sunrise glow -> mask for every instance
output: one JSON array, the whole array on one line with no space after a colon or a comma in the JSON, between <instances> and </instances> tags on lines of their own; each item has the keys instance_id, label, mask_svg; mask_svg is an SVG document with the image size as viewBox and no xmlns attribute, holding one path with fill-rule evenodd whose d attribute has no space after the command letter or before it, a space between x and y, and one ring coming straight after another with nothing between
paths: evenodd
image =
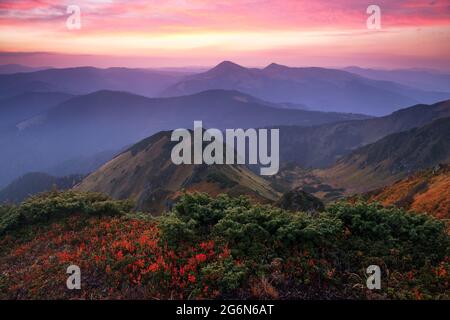
<instances>
[{"instance_id":1,"label":"sunrise glow","mask_svg":"<svg viewBox=\"0 0 450 320\"><path fill-rule=\"evenodd\" d=\"M237 1L172 0L164 1L110 1L106 0L74 1L36 0L32 1L0 0L0 55L5 63L22 63L33 65L73 66L90 64L100 66L122 65L147 67L160 66L212 65L224 59L231 59L242 64L260 66L265 65L273 61L293 65L345 66L350 64L384 67L429 67L450 69L449 57L450 53L450 5L446 0L428 1L378 1L377 5L381 8L381 30L368 30L366 26L368 2L355 0L321 1L288 0L278 1L249 0ZM68 30L65 23L69 15L65 12L69 4L81 7L81 30Z\"/></svg>"}]
</instances>

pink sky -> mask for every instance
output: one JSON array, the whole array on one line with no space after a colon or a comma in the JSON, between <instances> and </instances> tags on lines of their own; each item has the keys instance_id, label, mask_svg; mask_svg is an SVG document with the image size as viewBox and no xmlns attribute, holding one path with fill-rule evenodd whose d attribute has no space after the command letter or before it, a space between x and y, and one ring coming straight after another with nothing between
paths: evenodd
<instances>
[{"instance_id":1,"label":"pink sky","mask_svg":"<svg viewBox=\"0 0 450 320\"><path fill-rule=\"evenodd\" d=\"M274 62L297 66L343 66L354 65L389 68L426 67L450 70L450 0L377 1L345 0L324 1L320 0L218 0L214 1L196 0L135 0L131 1L93 0L35 0L31 1L13 0L0 0L0 63L19 63L37 66L45 65L60 66L94 65L102 67L115 66L146 67L191 66L209 66L224 60L231 60L248 66L262 66ZM366 26L367 14L366 9L371 3L381 7L381 30L368 30ZM70 30L66 28L67 8L69 4L81 7L81 30Z\"/></svg>"}]
</instances>

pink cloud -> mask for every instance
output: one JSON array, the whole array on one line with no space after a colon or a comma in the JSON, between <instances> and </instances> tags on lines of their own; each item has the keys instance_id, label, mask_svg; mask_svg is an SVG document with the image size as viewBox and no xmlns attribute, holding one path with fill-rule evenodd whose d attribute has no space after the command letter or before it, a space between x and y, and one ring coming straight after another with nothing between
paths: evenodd
<instances>
[{"instance_id":1,"label":"pink cloud","mask_svg":"<svg viewBox=\"0 0 450 320\"><path fill-rule=\"evenodd\" d=\"M323 29L363 27L367 16L365 11L368 4L358 0L336 0L332 1L288 0L279 1L257 0L224 1L186 0L175 0L97 1L89 0L75 1L35 0L31 1L17 0L0 1L0 20L2 24L9 23L15 24L26 19L27 23L37 23L41 20L51 20L57 17L65 15L65 5L76 3L80 6L84 17L91 28L102 30L116 30L117 24L127 30L138 31L152 27L157 29L174 28L218 29L222 28L233 29L295 28L304 29L316 28ZM423 0L401 1L380 0L376 3L381 7L383 21L385 25L390 27L401 26L449 25L448 13L450 9L449 1L443 0Z\"/></svg>"},{"instance_id":2,"label":"pink cloud","mask_svg":"<svg viewBox=\"0 0 450 320\"><path fill-rule=\"evenodd\" d=\"M250 56L259 55L258 61L265 62L273 54L291 61L307 52L310 57L319 56L324 52L333 52L336 60L368 54L370 50L384 59L390 55L405 55L409 52L420 61L436 59L441 62L450 55L449 41L450 19L450 2L446 0L377 0L375 4L380 5L382 30L377 37L366 29L367 7L373 1L348 0L185 0L30 0L0 0L0 31L3 37L1 51L43 51L78 54L91 53L89 45L105 38L109 39L102 54L115 50L114 54L120 54L119 47L124 36L130 35L127 44L146 44L157 39L163 44L153 52L136 47L136 55L157 57L166 56L173 60L185 58L186 51L176 51L177 44L170 43L166 48L163 36L187 36L187 41L196 41L201 37L215 37L223 33L231 34L238 38L235 48L230 48L230 39L221 44L200 41L196 49L192 49L190 59L196 64L200 61L214 61L225 55L251 60ZM274 45L270 48L261 49L261 40L254 45L260 49L239 48L240 44L247 44L239 36L245 34L248 38L251 33L259 35L274 34L283 38L279 43L273 38L269 39ZM70 34L65 27L66 9L68 4L78 4L81 8L83 28ZM293 44L297 32L301 35L318 31L317 41L309 46L300 41ZM81 40L73 47L67 44L68 40ZM429 29L425 35L421 35L420 30ZM327 57L326 64L333 57ZM36 39L36 33L42 38Z\"/></svg>"}]
</instances>

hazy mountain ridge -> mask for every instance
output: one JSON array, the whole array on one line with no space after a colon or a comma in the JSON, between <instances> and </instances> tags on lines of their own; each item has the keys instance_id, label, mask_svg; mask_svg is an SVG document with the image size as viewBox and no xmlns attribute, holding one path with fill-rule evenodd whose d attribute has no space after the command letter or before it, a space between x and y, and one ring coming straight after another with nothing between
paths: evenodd
<instances>
[{"instance_id":1,"label":"hazy mountain ridge","mask_svg":"<svg viewBox=\"0 0 450 320\"><path fill-rule=\"evenodd\" d=\"M83 176L81 175L73 175L62 177L57 177L41 172L34 172L26 174L10 183L10 184L0 191L0 203L4 202L11 203L18 203L32 195L43 192L49 191L54 188L61 190L70 189L82 180Z\"/></svg>"},{"instance_id":2,"label":"hazy mountain ridge","mask_svg":"<svg viewBox=\"0 0 450 320\"><path fill-rule=\"evenodd\" d=\"M222 90L216 89L185 96L158 98L149 98L128 92L104 90L77 96L56 92L29 92L0 100L0 114L6 114L0 121L0 147L4 151L0 163L5 170L0 176L0 182L5 183L21 174L32 171L42 171L59 175L75 173L87 173L96 169L116 153L109 150L117 150L158 132L181 127L192 128L193 120L203 120L205 128L210 127L219 128L280 127L280 161L282 165L291 162L304 167L326 167L354 152L391 134L423 126L437 119L450 116L450 99L430 106L421 104L394 112L388 116L373 118L358 114L330 113L296 109L306 106L287 102L279 103L269 102L235 90ZM259 86L265 83L260 81L262 73L271 78L286 81L298 80L299 73L305 78L301 81L328 79L327 84L338 86L357 80L367 84L366 79L344 71L320 68L293 68L272 64L263 69L246 68L227 61L206 72L185 77L189 81L199 78L212 83L218 77L226 78L232 84ZM90 81L99 85L117 85L99 77L99 70L113 75L133 71L153 74L154 70L74 68L41 71L50 80L57 74L68 72L72 78L72 84L79 85L79 80L88 75L94 75ZM343 192L342 186L330 186L327 181L315 181L312 190L316 195L324 193L327 198L332 199ZM222 172L203 175L205 169L194 168L192 175L207 181L207 176L224 177L241 175L231 167ZM386 88L393 84L385 81L377 81L378 88ZM400 91L411 89L395 85ZM11 75L21 77L26 74ZM157 187L164 189L163 184Z\"/></svg>"},{"instance_id":3,"label":"hazy mountain ridge","mask_svg":"<svg viewBox=\"0 0 450 320\"><path fill-rule=\"evenodd\" d=\"M450 92L450 74L446 73L442 73L436 70L406 69L383 70L377 69L372 69L356 67L347 67L342 69L371 79L391 81L419 89L433 91Z\"/></svg>"},{"instance_id":4,"label":"hazy mountain ridge","mask_svg":"<svg viewBox=\"0 0 450 320\"><path fill-rule=\"evenodd\" d=\"M309 127L286 126L280 127L280 160L282 163L293 162L304 167L323 167L330 166L341 157L360 147L374 142L390 134L408 130L417 127L421 127L434 120L446 117L450 117L450 100L430 105L417 105L397 111L385 117L354 121L340 122L332 124Z\"/></svg>"},{"instance_id":5,"label":"hazy mountain ridge","mask_svg":"<svg viewBox=\"0 0 450 320\"><path fill-rule=\"evenodd\" d=\"M317 175L333 185L345 188L349 193L364 192L392 183L417 171L429 168L439 164L450 162L450 121L450 117L436 120L422 127L390 135L374 143L358 149L341 159L333 166L324 170L316 170Z\"/></svg>"},{"instance_id":6,"label":"hazy mountain ridge","mask_svg":"<svg viewBox=\"0 0 450 320\"><path fill-rule=\"evenodd\" d=\"M104 91L74 97L43 113L19 123L11 130L4 132L0 137L0 146L4 153L0 163L5 169L0 175L0 184L5 184L20 175L32 171L40 171L74 158L90 156L108 150L116 150L160 131L182 128L192 128L194 120L203 120L204 127L221 128L242 128L289 124L310 125L354 119L364 119L368 116L350 114L328 113L310 111L275 108L273 103L267 103L245 94L235 91L215 90L188 96L169 98L148 98L124 92ZM13 163L8 160L13 158L17 160Z\"/></svg>"},{"instance_id":7,"label":"hazy mountain ridge","mask_svg":"<svg viewBox=\"0 0 450 320\"><path fill-rule=\"evenodd\" d=\"M24 73L6 74L0 74L0 97L8 97L22 93L26 91L37 91L42 92L55 91L64 92L72 94L86 94L101 90L112 90L125 91L146 96L153 96L160 91L183 78L187 74L183 72L154 70L149 69L113 68L102 69L91 67L76 67L74 68L56 68Z\"/></svg>"},{"instance_id":8,"label":"hazy mountain ridge","mask_svg":"<svg viewBox=\"0 0 450 320\"><path fill-rule=\"evenodd\" d=\"M113 68L101 69L92 67L54 68L37 71L8 74L0 74L0 97L9 97L29 91L40 92L66 92L72 94L86 94L101 90L124 91L149 97L164 96L183 96L216 89L233 90L241 91L267 101L283 103L292 108L305 106L315 110L382 115L388 114L405 106L420 103L431 103L450 98L450 92L440 92L404 85L400 78L399 82L388 81L384 78L374 79L343 70L315 67L289 67L273 63L263 69L243 67L229 61L225 61L205 72L193 73L174 70L150 69ZM428 88L437 82L432 76L430 80L425 78L424 83L431 83ZM442 85L446 89L446 78L443 74Z\"/></svg>"},{"instance_id":9,"label":"hazy mountain ridge","mask_svg":"<svg viewBox=\"0 0 450 320\"><path fill-rule=\"evenodd\" d=\"M320 170L306 170L293 166L283 166L280 173L273 177L262 179L243 166L224 166L188 165L174 166L170 159L170 149L175 143L169 142L169 132L162 132L143 140L116 157L84 180L76 189L83 191L94 191L106 193L118 199L132 198L143 208L158 211L162 210L162 203L171 204L175 199L178 191L184 188L193 191L202 191L215 195L221 192L227 192L234 195L245 194L255 197L255 189L260 190L256 194L261 196L264 190L269 194L259 198L274 200L279 193L293 188L299 191L311 193L327 202L338 199L349 193L364 192L393 182L417 171L450 161L450 145L447 138L450 134L450 117L438 119L424 126L392 134L372 143L357 149L341 159L331 168ZM236 191L235 187L238 183L247 186ZM416 106L411 108L413 113L424 106ZM442 104L433 107L441 112ZM398 114L392 116L395 121L399 121ZM256 181L249 184L245 182L249 179ZM405 127L412 124L402 123ZM408 113L405 110L399 113ZM281 160L282 165L287 163ZM217 182L221 187L217 188Z\"/></svg>"},{"instance_id":10,"label":"hazy mountain ridge","mask_svg":"<svg viewBox=\"0 0 450 320\"><path fill-rule=\"evenodd\" d=\"M293 68L272 63L264 69L246 68L229 61L225 61L206 72L189 76L164 90L162 96L178 96L213 89L238 90L255 96L268 101L298 103L303 104L316 110L335 111L376 115L385 115L408 105L419 103L431 103L450 98L450 93L430 92L416 89L392 82L369 79L362 76L341 70L314 67L302 68Z\"/></svg>"},{"instance_id":11,"label":"hazy mountain ridge","mask_svg":"<svg viewBox=\"0 0 450 320\"><path fill-rule=\"evenodd\" d=\"M26 92L16 96L0 99L0 127L11 126L15 126L20 122L42 113L61 103L73 97L73 95L61 92Z\"/></svg>"},{"instance_id":12,"label":"hazy mountain ridge","mask_svg":"<svg viewBox=\"0 0 450 320\"><path fill-rule=\"evenodd\" d=\"M32 67L24 65L18 64L7 64L3 65L0 65L0 74L10 74L28 72L40 71L41 70L50 69L53 67Z\"/></svg>"}]
</instances>

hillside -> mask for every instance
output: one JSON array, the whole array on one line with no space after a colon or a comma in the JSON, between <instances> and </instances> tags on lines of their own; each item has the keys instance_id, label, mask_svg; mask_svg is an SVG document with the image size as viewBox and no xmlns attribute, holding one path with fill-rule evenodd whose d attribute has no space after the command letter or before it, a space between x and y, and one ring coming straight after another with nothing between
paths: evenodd
<instances>
[{"instance_id":1,"label":"hillside","mask_svg":"<svg viewBox=\"0 0 450 320\"><path fill-rule=\"evenodd\" d=\"M440 163L446 163L450 161L450 122L450 118L442 118L422 127L390 135L374 143L358 149L341 159L331 168L316 171L317 175L334 186L344 187L349 193L360 193L386 185L417 171L432 167Z\"/></svg>"},{"instance_id":2,"label":"hillside","mask_svg":"<svg viewBox=\"0 0 450 320\"><path fill-rule=\"evenodd\" d=\"M0 203L4 202L9 203L19 203L30 196L43 192L49 191L55 188L59 190L65 190L71 188L82 180L83 176L79 175L73 175L62 177L55 177L45 173L35 172L33 173L29 173L15 180L3 189L0 190Z\"/></svg>"},{"instance_id":3,"label":"hillside","mask_svg":"<svg viewBox=\"0 0 450 320\"><path fill-rule=\"evenodd\" d=\"M390 134L403 131L409 130L416 127L421 127L434 120L446 117L450 117L450 100L430 105L417 105L397 111L388 116L370 119L355 121L350 121L311 127L285 126L280 127L280 158L282 163L292 162L305 167L312 167L316 168L325 167L332 165L340 158L363 146L374 142Z\"/></svg>"},{"instance_id":4,"label":"hillside","mask_svg":"<svg viewBox=\"0 0 450 320\"><path fill-rule=\"evenodd\" d=\"M391 81L424 90L446 92L450 92L450 74L444 71L421 69L398 69L390 70L368 69L357 67L348 67L346 68L342 69L371 79Z\"/></svg>"},{"instance_id":5,"label":"hillside","mask_svg":"<svg viewBox=\"0 0 450 320\"><path fill-rule=\"evenodd\" d=\"M25 72L31 72L38 71L46 69L50 69L52 67L32 67L19 64L2 64L4 65L0 65L0 74L11 74Z\"/></svg>"},{"instance_id":6,"label":"hillside","mask_svg":"<svg viewBox=\"0 0 450 320\"><path fill-rule=\"evenodd\" d=\"M307 126L354 119L367 119L362 115L346 114L276 108L272 103L266 103L251 96L234 91L214 90L188 96L169 98L149 98L124 92L101 91L86 95L74 97L38 115L19 122L16 126L0 135L0 147L3 156L0 160L0 166L4 169L0 173L0 186L21 175L33 171L42 171L71 159L91 156L107 150L119 150L124 147L160 131L181 128L192 128L194 120L203 120L204 127L221 128L253 128L277 125L296 125ZM16 162L10 162L14 158Z\"/></svg>"},{"instance_id":7,"label":"hillside","mask_svg":"<svg viewBox=\"0 0 450 320\"><path fill-rule=\"evenodd\" d=\"M224 61L206 72L189 76L162 91L164 96L179 96L214 89L236 90L247 93L265 100L276 102L286 102L303 104L315 110L344 112L349 113L360 113L379 116L388 114L408 105L420 103L431 103L450 98L450 93L429 92L405 86L394 82L375 80L341 70L312 67L308 68L293 68L273 63L262 69L246 68L229 61Z\"/></svg>"},{"instance_id":8,"label":"hillside","mask_svg":"<svg viewBox=\"0 0 450 320\"><path fill-rule=\"evenodd\" d=\"M73 68L63 68L59 69L55 68L31 72L26 72L10 74L0 74L0 97L9 97L29 91L46 92L58 91L73 94L86 94L101 90L108 90L127 91L131 93L148 96L153 96L158 92L164 88L182 79L187 73L146 69L118 68L111 68L103 69L91 67L77 67Z\"/></svg>"},{"instance_id":9,"label":"hillside","mask_svg":"<svg viewBox=\"0 0 450 320\"><path fill-rule=\"evenodd\" d=\"M285 194L297 190L307 193L321 200L326 204L345 198L345 189L339 186L335 187L331 186L325 179L319 178L315 172L315 169L301 167L292 163L288 163L281 166L279 172L275 175L266 178L270 181L273 188Z\"/></svg>"},{"instance_id":10,"label":"hillside","mask_svg":"<svg viewBox=\"0 0 450 320\"><path fill-rule=\"evenodd\" d=\"M117 199L131 199L135 201L138 209L148 211L155 215L171 207L174 202L180 195L182 190L205 192L211 195L217 195L221 193L226 193L233 196L246 194L258 202L269 202L277 199L279 195L269 184L266 180L248 170L245 166L217 165L210 166L206 165L174 165L171 159L171 151L176 142L170 142L170 132L161 132L136 144L104 165L84 179L79 185L75 186L74 190L105 193Z\"/></svg>"},{"instance_id":11,"label":"hillside","mask_svg":"<svg viewBox=\"0 0 450 320\"><path fill-rule=\"evenodd\" d=\"M55 106L73 97L73 95L59 92L27 92L8 98L0 99L0 128L8 126L14 126L21 122L46 111Z\"/></svg>"},{"instance_id":12,"label":"hillside","mask_svg":"<svg viewBox=\"0 0 450 320\"><path fill-rule=\"evenodd\" d=\"M416 212L426 212L438 218L450 219L450 164L438 165L434 168L419 172L383 188L369 192L363 195L363 199L372 202L374 201L382 203L384 205L392 205Z\"/></svg>"}]
</instances>

